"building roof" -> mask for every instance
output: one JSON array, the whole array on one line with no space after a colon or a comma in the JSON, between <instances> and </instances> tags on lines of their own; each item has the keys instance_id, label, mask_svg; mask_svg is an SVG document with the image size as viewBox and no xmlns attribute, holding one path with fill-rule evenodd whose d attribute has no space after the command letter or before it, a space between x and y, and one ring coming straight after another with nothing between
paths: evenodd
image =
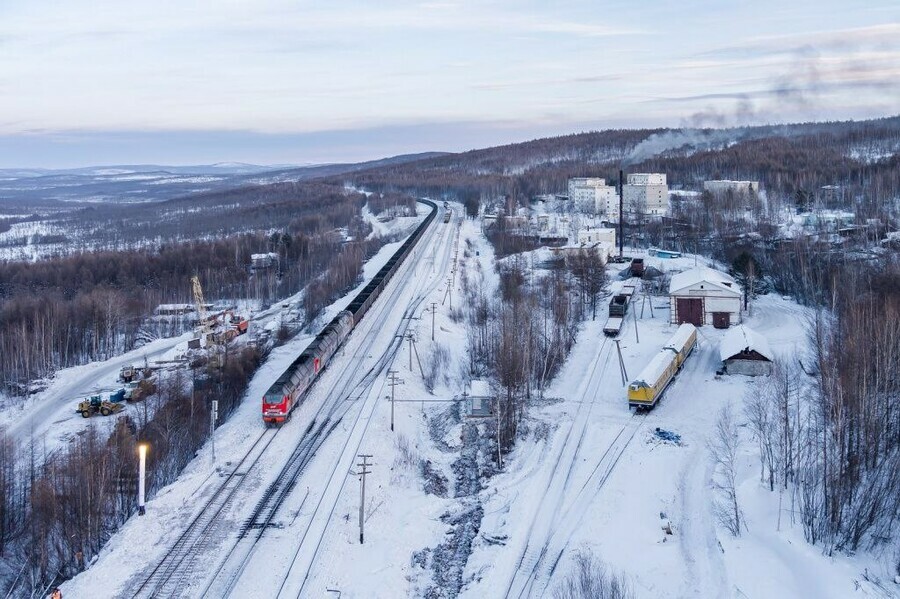
<instances>
[{"instance_id":1,"label":"building roof","mask_svg":"<svg viewBox=\"0 0 900 599\"><path fill-rule=\"evenodd\" d=\"M688 323L682 323L673 336L664 347L664 349L671 349L677 353L683 350L688 340L697 328L692 324Z\"/></svg>"},{"instance_id":2,"label":"building roof","mask_svg":"<svg viewBox=\"0 0 900 599\"><path fill-rule=\"evenodd\" d=\"M701 283L707 283L721 290L740 296L742 292L734 279L725 273L703 266L699 266L692 269L673 275L670 283L669 292L670 294Z\"/></svg>"},{"instance_id":3,"label":"building roof","mask_svg":"<svg viewBox=\"0 0 900 599\"><path fill-rule=\"evenodd\" d=\"M725 334L720 343L720 357L723 362L739 354L744 351L754 351L771 361L774 360L774 356L766 338L749 328L743 325L739 325L732 328Z\"/></svg>"},{"instance_id":4,"label":"building roof","mask_svg":"<svg viewBox=\"0 0 900 599\"><path fill-rule=\"evenodd\" d=\"M637 378L631 382L632 385L645 386L650 387L656 384L666 370L672 364L673 356L667 352L659 352L653 356L651 360L640 373Z\"/></svg>"},{"instance_id":5,"label":"building roof","mask_svg":"<svg viewBox=\"0 0 900 599\"><path fill-rule=\"evenodd\" d=\"M490 386L488 381L481 379L475 379L470 382L470 391L469 395L473 397L492 397Z\"/></svg>"}]
</instances>

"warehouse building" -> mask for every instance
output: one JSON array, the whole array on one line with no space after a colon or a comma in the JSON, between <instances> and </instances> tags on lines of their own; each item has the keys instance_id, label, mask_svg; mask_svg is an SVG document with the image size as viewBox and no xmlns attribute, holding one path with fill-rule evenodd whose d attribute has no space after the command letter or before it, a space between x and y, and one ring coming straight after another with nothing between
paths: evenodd
<instances>
[{"instance_id":1,"label":"warehouse building","mask_svg":"<svg viewBox=\"0 0 900 599\"><path fill-rule=\"evenodd\" d=\"M741 323L742 291L735 281L728 274L706 267L698 267L672 276L669 289L671 322L674 324L691 323L696 326L711 325L717 328L725 328Z\"/></svg>"}]
</instances>

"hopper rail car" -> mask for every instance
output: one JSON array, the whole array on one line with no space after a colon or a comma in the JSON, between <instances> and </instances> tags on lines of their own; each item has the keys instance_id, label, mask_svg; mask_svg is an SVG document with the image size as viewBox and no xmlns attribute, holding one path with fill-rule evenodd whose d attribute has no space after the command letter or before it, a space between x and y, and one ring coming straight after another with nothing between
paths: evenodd
<instances>
[{"instance_id":1,"label":"hopper rail car","mask_svg":"<svg viewBox=\"0 0 900 599\"><path fill-rule=\"evenodd\" d=\"M262 416L266 425L279 425L289 419L294 408L301 403L307 392L319 375L327 366L331 359L382 292L433 220L437 216L438 206L433 201L421 199L417 201L431 208L431 212L363 289L357 295L346 309L342 311L328 324L267 390L263 397Z\"/></svg>"}]
</instances>

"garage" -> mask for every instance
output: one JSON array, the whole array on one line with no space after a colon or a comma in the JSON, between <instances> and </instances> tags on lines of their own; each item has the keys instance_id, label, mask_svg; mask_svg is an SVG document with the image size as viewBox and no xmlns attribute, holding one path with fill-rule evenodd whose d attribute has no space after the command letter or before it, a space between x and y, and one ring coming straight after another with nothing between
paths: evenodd
<instances>
[{"instance_id":1,"label":"garage","mask_svg":"<svg viewBox=\"0 0 900 599\"><path fill-rule=\"evenodd\" d=\"M742 290L728 274L708 267L699 267L672 275L669 288L670 302L670 321L674 324L692 323L696 326L711 325L717 328L726 329L742 322Z\"/></svg>"},{"instance_id":2,"label":"garage","mask_svg":"<svg viewBox=\"0 0 900 599\"><path fill-rule=\"evenodd\" d=\"M677 298L677 320L676 324L680 325L686 323L694 324L696 326L702 326L703 322L703 304L702 299L696 298Z\"/></svg>"}]
</instances>

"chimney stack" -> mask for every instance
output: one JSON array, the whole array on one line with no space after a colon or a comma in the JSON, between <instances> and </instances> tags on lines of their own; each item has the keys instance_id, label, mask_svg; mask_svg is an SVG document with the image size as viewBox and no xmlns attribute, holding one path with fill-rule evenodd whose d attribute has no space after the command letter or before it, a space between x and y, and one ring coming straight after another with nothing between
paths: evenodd
<instances>
[{"instance_id":1,"label":"chimney stack","mask_svg":"<svg viewBox=\"0 0 900 599\"><path fill-rule=\"evenodd\" d=\"M623 194L624 178L623 171L621 168L619 171L618 191L619 199L619 229L618 233L619 247L619 256L623 257L623 244L624 240L623 227L624 214L623 205Z\"/></svg>"}]
</instances>

